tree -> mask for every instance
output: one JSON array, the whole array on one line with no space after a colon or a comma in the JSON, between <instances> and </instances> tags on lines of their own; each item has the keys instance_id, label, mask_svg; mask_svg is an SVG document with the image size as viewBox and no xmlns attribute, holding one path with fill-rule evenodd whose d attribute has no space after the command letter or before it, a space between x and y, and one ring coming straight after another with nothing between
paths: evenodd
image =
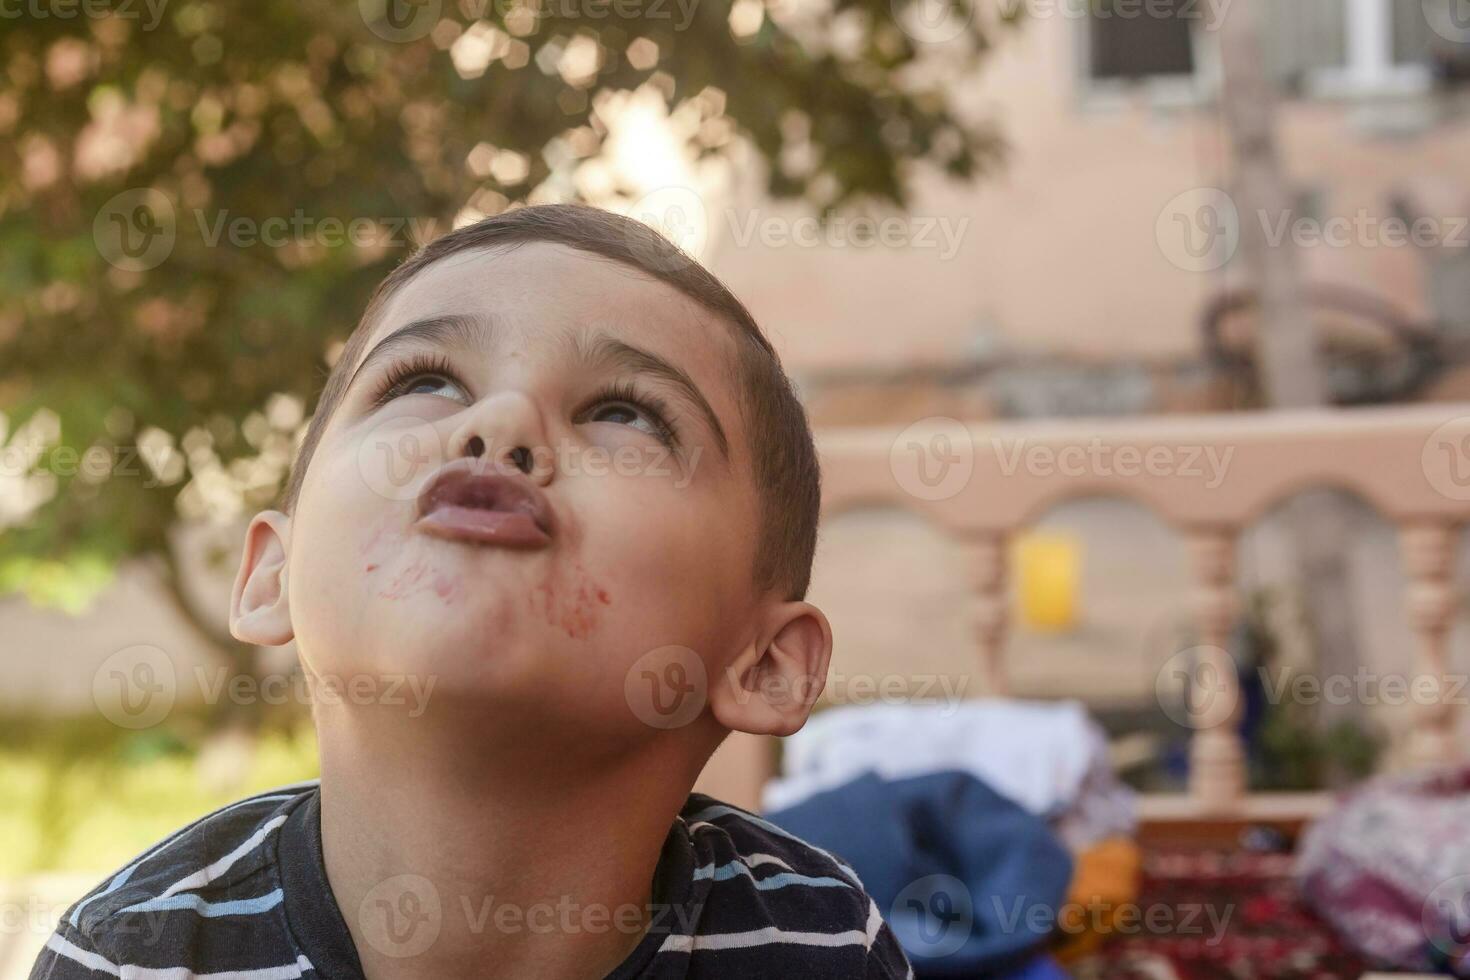
<instances>
[{"instance_id":1,"label":"tree","mask_svg":"<svg viewBox=\"0 0 1470 980\"><path fill-rule=\"evenodd\" d=\"M214 615L195 609L169 536L179 520L244 514L274 499L330 354L349 333L373 286L420 239L466 215L492 213L517 201L575 198L578 172L605 148L604 95L644 87L687 122L689 152L718 155L744 139L769 163L769 192L834 207L872 201L901 207L917 164L970 179L996 158L1000 143L987 126L959 118L943 86L912 71L936 27L945 28L945 53L973 64L1002 22L982 23L948 0L835 0L830 8L787 10L755 0L366 0L30 0L0 37L0 405L12 425L0 434L0 497L30 499L17 513L0 512L0 589L25 587L34 599L55 602L86 595L122 559L151 559L164 588L207 643L247 663ZM780 165L798 139L813 167Z\"/></svg>"},{"instance_id":2,"label":"tree","mask_svg":"<svg viewBox=\"0 0 1470 980\"><path fill-rule=\"evenodd\" d=\"M1259 0L1240 0L1221 23L1221 54L1225 77L1222 110L1231 139L1236 175L1232 194L1241 217L1239 253L1248 279L1259 295L1259 316L1256 334L1256 361L1266 404L1273 409L1321 408L1328 404L1327 378L1301 284L1298 258L1290 239L1273 246L1259 215L1275 217L1292 211L1292 193L1282 169L1275 137L1276 90L1266 67L1262 42L1266 4ZM1350 674L1361 663L1346 545L1350 517L1342 499L1321 493L1292 500L1286 506L1287 526L1315 640L1319 669L1331 674ZM1330 706L1324 706L1322 721L1331 722Z\"/></svg>"}]
</instances>

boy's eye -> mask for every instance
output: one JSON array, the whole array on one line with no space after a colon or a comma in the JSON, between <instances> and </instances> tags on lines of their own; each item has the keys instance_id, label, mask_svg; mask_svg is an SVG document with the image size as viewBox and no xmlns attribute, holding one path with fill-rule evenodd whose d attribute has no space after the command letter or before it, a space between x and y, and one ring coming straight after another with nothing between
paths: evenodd
<instances>
[{"instance_id":1,"label":"boy's eye","mask_svg":"<svg viewBox=\"0 0 1470 980\"><path fill-rule=\"evenodd\" d=\"M406 380L402 385L398 393L403 395L422 394L438 394L443 393L445 389L451 389L451 396L460 392L459 386L450 379L438 374L420 374Z\"/></svg>"},{"instance_id":2,"label":"boy's eye","mask_svg":"<svg viewBox=\"0 0 1470 980\"><path fill-rule=\"evenodd\" d=\"M661 439L665 437L665 427L662 422L637 406L624 402L604 402L588 415L589 421L603 421L627 425Z\"/></svg>"},{"instance_id":3,"label":"boy's eye","mask_svg":"<svg viewBox=\"0 0 1470 980\"><path fill-rule=\"evenodd\" d=\"M424 370L410 367L391 373L382 385L379 393L374 400L375 405L380 406L397 398L409 395L435 395L462 401L468 397L465 388L450 375L441 370Z\"/></svg>"}]
</instances>

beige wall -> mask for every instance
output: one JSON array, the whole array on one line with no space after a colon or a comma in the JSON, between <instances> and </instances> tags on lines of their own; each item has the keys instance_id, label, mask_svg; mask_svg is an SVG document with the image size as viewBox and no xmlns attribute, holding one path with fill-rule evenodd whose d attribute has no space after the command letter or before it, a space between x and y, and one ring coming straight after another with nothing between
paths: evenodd
<instances>
[{"instance_id":1,"label":"beige wall","mask_svg":"<svg viewBox=\"0 0 1470 980\"><path fill-rule=\"evenodd\" d=\"M1170 198L1189 188L1227 182L1228 168L1215 109L1087 108L1075 77L1074 21L1037 20L1003 43L980 79L954 82L972 111L997 120L1012 148L1008 165L976 187L925 178L912 205L917 215L970 221L958 255L944 262L934 250L739 248L727 228L715 227L707 258L753 308L796 370L952 361L991 342L1010 352L1095 358L1163 359L1195 355L1199 307L1225 282L1222 273L1194 274L1170 265L1155 236L1155 220ZM827 529L813 594L832 614L839 643L834 669L848 673L929 672L952 674L980 694L960 606L965 600L957 554L929 528L893 515L852 515ZM1185 604L1178 540L1148 516L1099 505L1072 508L1054 518L1087 538L1085 622L1074 636L1015 636L1009 661L1018 689L1027 694L1092 694L1107 702L1145 699L1152 683L1155 635ZM194 662L188 631L133 571L82 620L29 609L16 597L0 604L7 678L0 705L87 710L95 667L113 651L134 643L162 644ZM1463 179L1470 161L1470 128L1456 123L1393 141L1366 133L1363 105L1319 103L1288 106L1281 126L1288 164L1298 179L1332 188L1331 211L1348 214L1361 205L1382 214L1386 192L1403 178ZM1319 278L1371 286L1412 310L1422 303L1421 264L1407 248L1311 251L1306 264ZM1359 590L1371 621L1373 647L1394 658L1407 647L1397 590L1374 579L1397 568L1396 548L1382 528L1364 532ZM753 170L737 167L748 179L737 200L759 202ZM912 403L887 407L891 413L939 414ZM801 209L755 204L770 214L796 216ZM217 585L210 601L222 611L224 602ZM1443 213L1465 213L1470 205L1462 201Z\"/></svg>"},{"instance_id":2,"label":"beige wall","mask_svg":"<svg viewBox=\"0 0 1470 980\"><path fill-rule=\"evenodd\" d=\"M1020 354L1143 359L1190 357L1197 352L1198 316L1208 297L1226 283L1226 272L1188 272L1171 264L1156 239L1155 222L1174 196L1197 187L1228 186L1230 171L1219 112L1212 106L1190 109L1150 109L1143 98L1106 108L1090 103L1077 81L1076 21L1055 17L1029 22L1019 33L1003 40L980 78L953 82L968 110L997 122L1012 150L1005 168L974 187L924 178L911 206L916 214L970 220L958 255L944 262L934 250L893 251L875 248L740 247L725 228L713 227L707 256L777 339L791 365L801 371L951 360L991 347ZM1327 189L1327 214L1388 214L1386 195L1400 183L1464 182L1470 163L1470 128L1462 121L1430 125L1416 135L1385 136L1385 125L1401 127L1430 102L1412 99L1401 103L1295 102L1284 108L1280 129L1287 169L1301 187ZM1414 312L1423 308L1423 268L1413 248L1367 247L1307 249L1303 267L1313 279L1369 287ZM1470 199L1462 192L1443 194L1437 214L1470 215ZM800 208L771 208L752 190L760 179L750 176L740 205L795 216Z\"/></svg>"}]
</instances>

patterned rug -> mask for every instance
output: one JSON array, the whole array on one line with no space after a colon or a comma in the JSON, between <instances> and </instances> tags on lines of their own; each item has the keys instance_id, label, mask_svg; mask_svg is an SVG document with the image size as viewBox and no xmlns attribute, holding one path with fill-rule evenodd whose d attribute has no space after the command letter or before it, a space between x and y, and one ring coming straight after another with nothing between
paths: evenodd
<instances>
[{"instance_id":1,"label":"patterned rug","mask_svg":"<svg viewBox=\"0 0 1470 980\"><path fill-rule=\"evenodd\" d=\"M1286 853L1170 847L1145 849L1137 909L1116 920L1114 933L1095 953L1066 965L1076 980L1355 980L1365 971L1365 963L1345 949L1326 925L1301 903L1291 879L1293 857Z\"/></svg>"}]
</instances>

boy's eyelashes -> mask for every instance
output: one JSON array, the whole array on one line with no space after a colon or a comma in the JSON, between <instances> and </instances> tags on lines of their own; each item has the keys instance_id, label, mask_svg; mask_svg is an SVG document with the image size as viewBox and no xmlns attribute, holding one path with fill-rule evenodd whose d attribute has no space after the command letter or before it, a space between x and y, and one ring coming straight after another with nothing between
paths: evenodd
<instances>
[{"instance_id":1,"label":"boy's eyelashes","mask_svg":"<svg viewBox=\"0 0 1470 980\"><path fill-rule=\"evenodd\" d=\"M419 353L391 365L374 389L371 405L375 409L396 398L409 394L419 393L420 382L437 379L461 389L461 394L467 395L467 389L458 380L452 367L443 355Z\"/></svg>"},{"instance_id":2,"label":"boy's eyelashes","mask_svg":"<svg viewBox=\"0 0 1470 980\"><path fill-rule=\"evenodd\" d=\"M667 403L656 395L638 392L630 381L618 381L610 384L597 391L573 417L573 421L613 421L605 417L609 411L632 417L632 422L641 422L647 427L642 429L672 449L679 448L679 440L673 422L673 415Z\"/></svg>"},{"instance_id":3,"label":"boy's eyelashes","mask_svg":"<svg viewBox=\"0 0 1470 980\"><path fill-rule=\"evenodd\" d=\"M629 380L608 383L596 391L572 416L572 422L608 422L627 425L651 435L672 449L680 448L673 413L666 401L653 394L640 392ZM416 354L391 366L376 385L371 403L374 410L397 398L417 394L439 394L445 387L457 389L457 395L443 396L472 399L467 385L460 381L446 358L440 354Z\"/></svg>"}]
</instances>

